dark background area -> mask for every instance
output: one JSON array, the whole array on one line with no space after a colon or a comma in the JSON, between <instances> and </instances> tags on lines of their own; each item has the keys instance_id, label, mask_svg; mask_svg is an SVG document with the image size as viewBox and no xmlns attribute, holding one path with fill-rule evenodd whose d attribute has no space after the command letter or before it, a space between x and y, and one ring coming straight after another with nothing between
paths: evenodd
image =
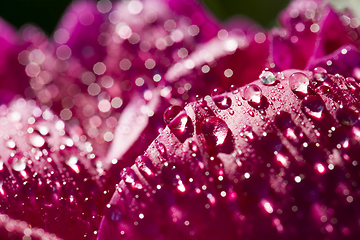
<instances>
[{"instance_id":1,"label":"dark background area","mask_svg":"<svg viewBox=\"0 0 360 240\"><path fill-rule=\"evenodd\" d=\"M32 23L37 25L43 29L46 33L50 35L56 26L58 21L71 0L2 0L0 4L0 16L18 28L27 23ZM233 15L240 14L246 15L259 23L266 28L270 28L276 24L276 16L281 9L285 8L289 1L290 0L203 0L210 10L222 20L224 20Z\"/></svg>"}]
</instances>

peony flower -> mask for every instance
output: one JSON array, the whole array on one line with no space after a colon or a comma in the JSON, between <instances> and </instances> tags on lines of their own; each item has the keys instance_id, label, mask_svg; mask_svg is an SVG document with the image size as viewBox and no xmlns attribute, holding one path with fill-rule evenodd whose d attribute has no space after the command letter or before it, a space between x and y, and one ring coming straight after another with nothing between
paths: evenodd
<instances>
[{"instance_id":1,"label":"peony flower","mask_svg":"<svg viewBox=\"0 0 360 240\"><path fill-rule=\"evenodd\" d=\"M279 15L280 27L266 31L250 20L236 19L221 24L196 1L153 0L113 2L102 0L98 2L80 1L72 3L64 14L52 36L48 38L40 29L28 25L18 34L4 21L0 21L0 67L2 100L0 132L2 145L0 176L1 212L0 232L8 239L114 239L280 239L296 238L353 239L359 235L357 201L359 130L359 21L350 12L338 13L327 2L318 0L295 0Z\"/></svg>"}]
</instances>

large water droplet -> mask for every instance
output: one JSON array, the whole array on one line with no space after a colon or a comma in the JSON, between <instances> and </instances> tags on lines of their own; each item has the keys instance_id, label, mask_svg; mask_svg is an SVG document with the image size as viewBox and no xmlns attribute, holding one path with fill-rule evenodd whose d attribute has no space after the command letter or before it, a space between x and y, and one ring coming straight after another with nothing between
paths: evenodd
<instances>
[{"instance_id":1,"label":"large water droplet","mask_svg":"<svg viewBox=\"0 0 360 240\"><path fill-rule=\"evenodd\" d=\"M151 161L147 156L141 155L142 156L138 156L135 162L138 169L145 173L145 175L149 177L154 175L155 173L154 167Z\"/></svg>"},{"instance_id":2,"label":"large water droplet","mask_svg":"<svg viewBox=\"0 0 360 240\"><path fill-rule=\"evenodd\" d=\"M315 80L319 82L323 82L328 78L327 73L327 72L324 68L320 67L315 67L317 68L314 68L313 72L313 76Z\"/></svg>"},{"instance_id":3,"label":"large water droplet","mask_svg":"<svg viewBox=\"0 0 360 240\"><path fill-rule=\"evenodd\" d=\"M337 120L343 125L348 126L352 126L356 124L359 120L359 112L354 110L347 107L342 107L344 108L341 108L337 111L336 116Z\"/></svg>"},{"instance_id":4,"label":"large water droplet","mask_svg":"<svg viewBox=\"0 0 360 240\"><path fill-rule=\"evenodd\" d=\"M231 85L230 87L230 91L234 94L237 94L239 92L239 88L235 85Z\"/></svg>"},{"instance_id":5,"label":"large water droplet","mask_svg":"<svg viewBox=\"0 0 360 240\"><path fill-rule=\"evenodd\" d=\"M308 91L309 79L305 74L300 72L295 72L297 73L293 73L289 78L289 87L290 87L292 91L299 93L308 94Z\"/></svg>"},{"instance_id":6,"label":"large water droplet","mask_svg":"<svg viewBox=\"0 0 360 240\"><path fill-rule=\"evenodd\" d=\"M259 78L263 84L268 86L270 85L274 85L276 81L276 79L274 73L268 70L263 70L259 77Z\"/></svg>"},{"instance_id":7,"label":"large water droplet","mask_svg":"<svg viewBox=\"0 0 360 240\"><path fill-rule=\"evenodd\" d=\"M178 138L180 142L184 142L185 140L193 135L194 129L191 119L188 117L187 113L183 110L175 117L173 119L168 125L168 126L173 134Z\"/></svg>"},{"instance_id":8,"label":"large water droplet","mask_svg":"<svg viewBox=\"0 0 360 240\"><path fill-rule=\"evenodd\" d=\"M355 91L359 90L360 86L359 85L353 77L347 77L345 80L345 82L347 86L350 90L354 92Z\"/></svg>"},{"instance_id":9,"label":"large water droplet","mask_svg":"<svg viewBox=\"0 0 360 240\"><path fill-rule=\"evenodd\" d=\"M251 141L255 139L255 135L251 127L250 126L246 126L240 133L240 136L245 138L246 141Z\"/></svg>"},{"instance_id":10,"label":"large water droplet","mask_svg":"<svg viewBox=\"0 0 360 240\"><path fill-rule=\"evenodd\" d=\"M182 111L185 110L182 107L174 105L175 106L170 106L164 113L163 120L164 118L164 122L168 124L169 123Z\"/></svg>"},{"instance_id":11,"label":"large water droplet","mask_svg":"<svg viewBox=\"0 0 360 240\"><path fill-rule=\"evenodd\" d=\"M322 118L323 112L325 108L325 105L321 98L322 97L320 97L316 95L309 95L311 96L306 96L303 101L302 104L306 113L313 117L318 119Z\"/></svg>"},{"instance_id":12,"label":"large water droplet","mask_svg":"<svg viewBox=\"0 0 360 240\"><path fill-rule=\"evenodd\" d=\"M228 97L223 95L215 95L217 96L212 96L212 98L216 106L220 109L225 110L223 109L227 109L231 106L232 102L231 98Z\"/></svg>"},{"instance_id":13,"label":"large water droplet","mask_svg":"<svg viewBox=\"0 0 360 240\"><path fill-rule=\"evenodd\" d=\"M227 152L232 151L233 148L232 139L231 133L227 125L224 121L217 117L212 116L207 118L201 123L201 130L203 133L205 137L208 146L210 150L215 150L215 149L222 152Z\"/></svg>"},{"instance_id":14,"label":"large water droplet","mask_svg":"<svg viewBox=\"0 0 360 240\"><path fill-rule=\"evenodd\" d=\"M133 170L131 168L127 167L128 168L124 168L120 174L121 179L124 180L125 183L132 184L135 182L135 174Z\"/></svg>"},{"instance_id":15,"label":"large water droplet","mask_svg":"<svg viewBox=\"0 0 360 240\"><path fill-rule=\"evenodd\" d=\"M162 157L166 157L167 152L164 144L160 142L156 142L156 148Z\"/></svg>"},{"instance_id":16,"label":"large water droplet","mask_svg":"<svg viewBox=\"0 0 360 240\"><path fill-rule=\"evenodd\" d=\"M242 93L242 97L249 102L253 103L258 104L261 102L262 95L262 91L260 87L255 84L250 84L245 87Z\"/></svg>"},{"instance_id":17,"label":"large water droplet","mask_svg":"<svg viewBox=\"0 0 360 240\"><path fill-rule=\"evenodd\" d=\"M322 85L320 86L315 89L316 93L323 95L325 95L327 97L336 101L335 96L332 89L328 86L324 85Z\"/></svg>"},{"instance_id":18,"label":"large water droplet","mask_svg":"<svg viewBox=\"0 0 360 240\"><path fill-rule=\"evenodd\" d=\"M207 117L202 123L202 131L204 134L206 139L209 144L215 147L224 143L227 136L229 130L227 125L224 121L217 117Z\"/></svg>"}]
</instances>

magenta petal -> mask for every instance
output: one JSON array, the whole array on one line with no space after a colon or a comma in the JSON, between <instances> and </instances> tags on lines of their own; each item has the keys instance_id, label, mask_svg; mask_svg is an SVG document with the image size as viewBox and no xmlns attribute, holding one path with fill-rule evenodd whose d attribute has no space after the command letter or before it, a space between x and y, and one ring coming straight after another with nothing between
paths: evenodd
<instances>
[{"instance_id":1,"label":"magenta petal","mask_svg":"<svg viewBox=\"0 0 360 240\"><path fill-rule=\"evenodd\" d=\"M360 54L359 50L352 45L345 45L330 54L327 55L309 62L308 69L312 69L316 67L321 67L325 69L332 74L340 74L347 77L354 77L358 80L360 80L360 76L359 72L360 68Z\"/></svg>"},{"instance_id":2,"label":"magenta petal","mask_svg":"<svg viewBox=\"0 0 360 240\"><path fill-rule=\"evenodd\" d=\"M330 54L342 46L348 44L355 44L358 39L359 29L353 28L349 26L346 22L348 20L350 21L349 17L345 15L339 16L340 15L330 8L329 12L323 20L317 37L317 41L315 44L315 49L312 57L319 58L324 56Z\"/></svg>"},{"instance_id":3,"label":"magenta petal","mask_svg":"<svg viewBox=\"0 0 360 240\"><path fill-rule=\"evenodd\" d=\"M191 21L193 25L199 27L200 35L197 37L199 42L205 42L216 36L221 28L220 29L220 24L216 18L202 5L201 5L195 0L162 0L167 3L172 10L178 14L183 16L187 16Z\"/></svg>"},{"instance_id":4,"label":"magenta petal","mask_svg":"<svg viewBox=\"0 0 360 240\"><path fill-rule=\"evenodd\" d=\"M2 105L0 115L2 123L0 127L1 160L0 171L0 213L8 215L12 218L26 222L33 227L41 228L64 239L82 239L86 237L94 240L103 212L103 208L110 197L109 192L113 192L114 184L111 179L103 170L100 162L94 153L91 145L83 138L77 134L74 126L68 129L62 121L48 109L38 107L33 100L18 99L11 102L9 106Z\"/></svg>"},{"instance_id":5,"label":"magenta petal","mask_svg":"<svg viewBox=\"0 0 360 240\"><path fill-rule=\"evenodd\" d=\"M228 89L233 85L241 86L258 78L261 72L265 69L269 51L269 42L265 34L261 32L245 34L241 29L234 28L228 32L225 29L221 30L223 34L229 34L229 36L221 39L215 38L205 44L199 45L195 51L186 58L172 66L165 75L165 79L173 85L179 85L180 83L185 86L187 83L191 83L191 89L183 95L192 97L193 101L196 94L210 94L214 89L219 88ZM173 96L177 96L177 92L172 91Z\"/></svg>"},{"instance_id":6,"label":"magenta petal","mask_svg":"<svg viewBox=\"0 0 360 240\"><path fill-rule=\"evenodd\" d=\"M360 200L353 183L359 181L357 162L359 151L359 114L360 86L350 79L323 73L321 79L312 73L298 70L289 70L282 73L285 78L273 85L265 85L259 80L230 93L222 93L187 105L169 124L131 168L124 169L121 175L122 179L106 209L99 232L98 240L114 238L135 240L140 239L158 240L163 239L183 240L200 239L253 239L356 239L360 232L356 222L359 216L358 205ZM181 124L179 129L194 129L194 134L181 141L173 127L177 123ZM219 97L231 107L219 107ZM336 224L324 219L337 219Z\"/></svg>"},{"instance_id":7,"label":"magenta petal","mask_svg":"<svg viewBox=\"0 0 360 240\"><path fill-rule=\"evenodd\" d=\"M185 58L195 50L198 43L207 41L218 33L217 23L202 10L199 4L192 3L189 7L189 13L184 12L185 2L174 8L169 7L167 1L149 0L145 1L123 1L115 4L108 14L104 14L100 17L94 4L90 2L78 2L69 8L54 35L54 49L50 44L46 49L46 59L40 67L51 76L47 81L36 81L32 86L39 101L49 106L60 115L63 120L82 126L83 133L93 145L96 153L104 158L110 148L110 152L105 161L104 166L110 167L112 162L118 162L118 167L129 166L129 162L133 163L134 159L127 159L135 153L127 153L126 149L132 149L132 142L142 143L136 145L136 155L142 152L157 135L160 129L164 127L162 116L163 111L174 102L182 104L188 99L184 88L184 98L171 97L171 89L164 76L168 68L180 60ZM88 43L97 45L102 44L106 49L106 54L104 60L102 50L93 46L97 60L90 63L76 52ZM141 106L136 112L140 113L133 120L130 125L123 123L122 119L129 119L128 112L134 106ZM126 136L133 140L124 145L121 151L116 145L110 145L113 139L117 141L121 135L120 142ZM94 17L92 24L85 27L82 18L85 13ZM148 109L148 105L157 97L163 98L161 106L156 104ZM136 119L141 120L144 115L151 120L139 124L143 127L137 128ZM214 28L210 34L208 30L210 24ZM155 124L156 128L148 126ZM105 10L98 6L101 11Z\"/></svg>"},{"instance_id":8,"label":"magenta petal","mask_svg":"<svg viewBox=\"0 0 360 240\"><path fill-rule=\"evenodd\" d=\"M352 44L358 47L358 37L359 33L358 26L351 24L351 18L345 14L341 16L333 10L331 6L327 5L325 1L301 0L297 0L292 2L289 6L280 16L280 21L283 26L283 29L272 31L270 36L272 40L271 57L270 64L272 64L275 70L280 70L290 68L309 69L309 65L313 66L313 62L318 62L320 58L333 53L337 49L346 44ZM341 73L348 75L344 72Z\"/></svg>"},{"instance_id":9,"label":"magenta petal","mask_svg":"<svg viewBox=\"0 0 360 240\"><path fill-rule=\"evenodd\" d=\"M283 28L278 30L273 30L270 34L270 38L272 39L271 48L271 61L275 70L283 70L291 68L304 69L308 60L312 55L314 50L317 33L316 34L315 28L320 26L322 17L327 14L328 8L324 6L323 1L301 0L296 0L291 3L286 10L281 13L279 20Z\"/></svg>"},{"instance_id":10,"label":"magenta petal","mask_svg":"<svg viewBox=\"0 0 360 240\"><path fill-rule=\"evenodd\" d=\"M60 21L58 26L53 35L56 48L56 54L62 58L66 55L66 52L70 50L72 56L80 61L83 66L90 70L92 69L94 64L103 60L106 54L106 48L102 40L107 33L107 25L103 24L107 15L99 12L95 1L87 1L83 0L81 1L76 1L71 4Z\"/></svg>"}]
</instances>

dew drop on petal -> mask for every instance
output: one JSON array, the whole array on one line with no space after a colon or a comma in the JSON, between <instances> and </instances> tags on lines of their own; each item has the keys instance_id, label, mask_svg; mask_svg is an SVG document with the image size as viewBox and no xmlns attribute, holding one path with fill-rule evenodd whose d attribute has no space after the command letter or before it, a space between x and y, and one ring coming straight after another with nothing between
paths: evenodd
<instances>
[{"instance_id":1,"label":"dew drop on petal","mask_svg":"<svg viewBox=\"0 0 360 240\"><path fill-rule=\"evenodd\" d=\"M292 91L301 93L306 94L308 93L309 78L303 73L299 72L295 72L297 73L293 73L289 78L289 87L290 87Z\"/></svg>"},{"instance_id":2,"label":"dew drop on petal","mask_svg":"<svg viewBox=\"0 0 360 240\"><path fill-rule=\"evenodd\" d=\"M243 96L242 97L249 102L253 103L258 104L261 102L262 95L262 91L260 87L255 84L251 84L246 86L242 93Z\"/></svg>"},{"instance_id":3,"label":"dew drop on petal","mask_svg":"<svg viewBox=\"0 0 360 240\"><path fill-rule=\"evenodd\" d=\"M319 82L322 82L326 80L327 78L327 72L324 68L320 67L317 67L313 69L313 75L315 80Z\"/></svg>"},{"instance_id":4,"label":"dew drop on petal","mask_svg":"<svg viewBox=\"0 0 360 240\"><path fill-rule=\"evenodd\" d=\"M156 148L160 154L161 156L165 157L166 155L166 149L163 143L157 142L156 144Z\"/></svg>"},{"instance_id":5,"label":"dew drop on petal","mask_svg":"<svg viewBox=\"0 0 360 240\"><path fill-rule=\"evenodd\" d=\"M172 120L168 125L168 126L173 134L182 142L183 142L188 138L192 136L194 131L193 125L190 118L189 118L187 114L184 110L179 113Z\"/></svg>"},{"instance_id":6,"label":"dew drop on petal","mask_svg":"<svg viewBox=\"0 0 360 240\"><path fill-rule=\"evenodd\" d=\"M174 106L170 106L167 110L165 110L163 118L165 123L167 123L167 124L171 122L180 112L184 110L185 109L179 106L175 105Z\"/></svg>"},{"instance_id":7,"label":"dew drop on petal","mask_svg":"<svg viewBox=\"0 0 360 240\"><path fill-rule=\"evenodd\" d=\"M342 107L344 108L340 108L336 113L336 117L339 122L343 125L348 126L352 126L356 124L359 120L359 112L347 107Z\"/></svg>"},{"instance_id":8,"label":"dew drop on petal","mask_svg":"<svg viewBox=\"0 0 360 240\"><path fill-rule=\"evenodd\" d=\"M322 118L323 112L325 108L325 105L321 98L322 97L320 97L316 95L309 95L311 96L306 96L302 102L302 106L303 106L306 113L313 117L318 119Z\"/></svg>"},{"instance_id":9,"label":"dew drop on petal","mask_svg":"<svg viewBox=\"0 0 360 240\"><path fill-rule=\"evenodd\" d=\"M263 70L259 77L259 78L263 84L268 86L270 85L274 85L276 81L276 79L274 73L268 70Z\"/></svg>"},{"instance_id":10,"label":"dew drop on petal","mask_svg":"<svg viewBox=\"0 0 360 240\"><path fill-rule=\"evenodd\" d=\"M151 161L147 156L143 155L139 156L138 156L135 162L138 169L145 173L145 175L149 177L149 176L153 176L155 174L155 170L153 165Z\"/></svg>"},{"instance_id":11,"label":"dew drop on petal","mask_svg":"<svg viewBox=\"0 0 360 240\"><path fill-rule=\"evenodd\" d=\"M207 118L203 121L201 125L201 129L203 133L210 148L214 148L223 144L224 144L226 138L229 132L229 129L227 125L224 121L217 117L212 116Z\"/></svg>"},{"instance_id":12,"label":"dew drop on petal","mask_svg":"<svg viewBox=\"0 0 360 240\"><path fill-rule=\"evenodd\" d=\"M232 102L231 98L228 97L223 95L215 95L217 96L212 96L212 98L216 106L220 109L225 110L223 109L227 109L231 106Z\"/></svg>"}]
</instances>

